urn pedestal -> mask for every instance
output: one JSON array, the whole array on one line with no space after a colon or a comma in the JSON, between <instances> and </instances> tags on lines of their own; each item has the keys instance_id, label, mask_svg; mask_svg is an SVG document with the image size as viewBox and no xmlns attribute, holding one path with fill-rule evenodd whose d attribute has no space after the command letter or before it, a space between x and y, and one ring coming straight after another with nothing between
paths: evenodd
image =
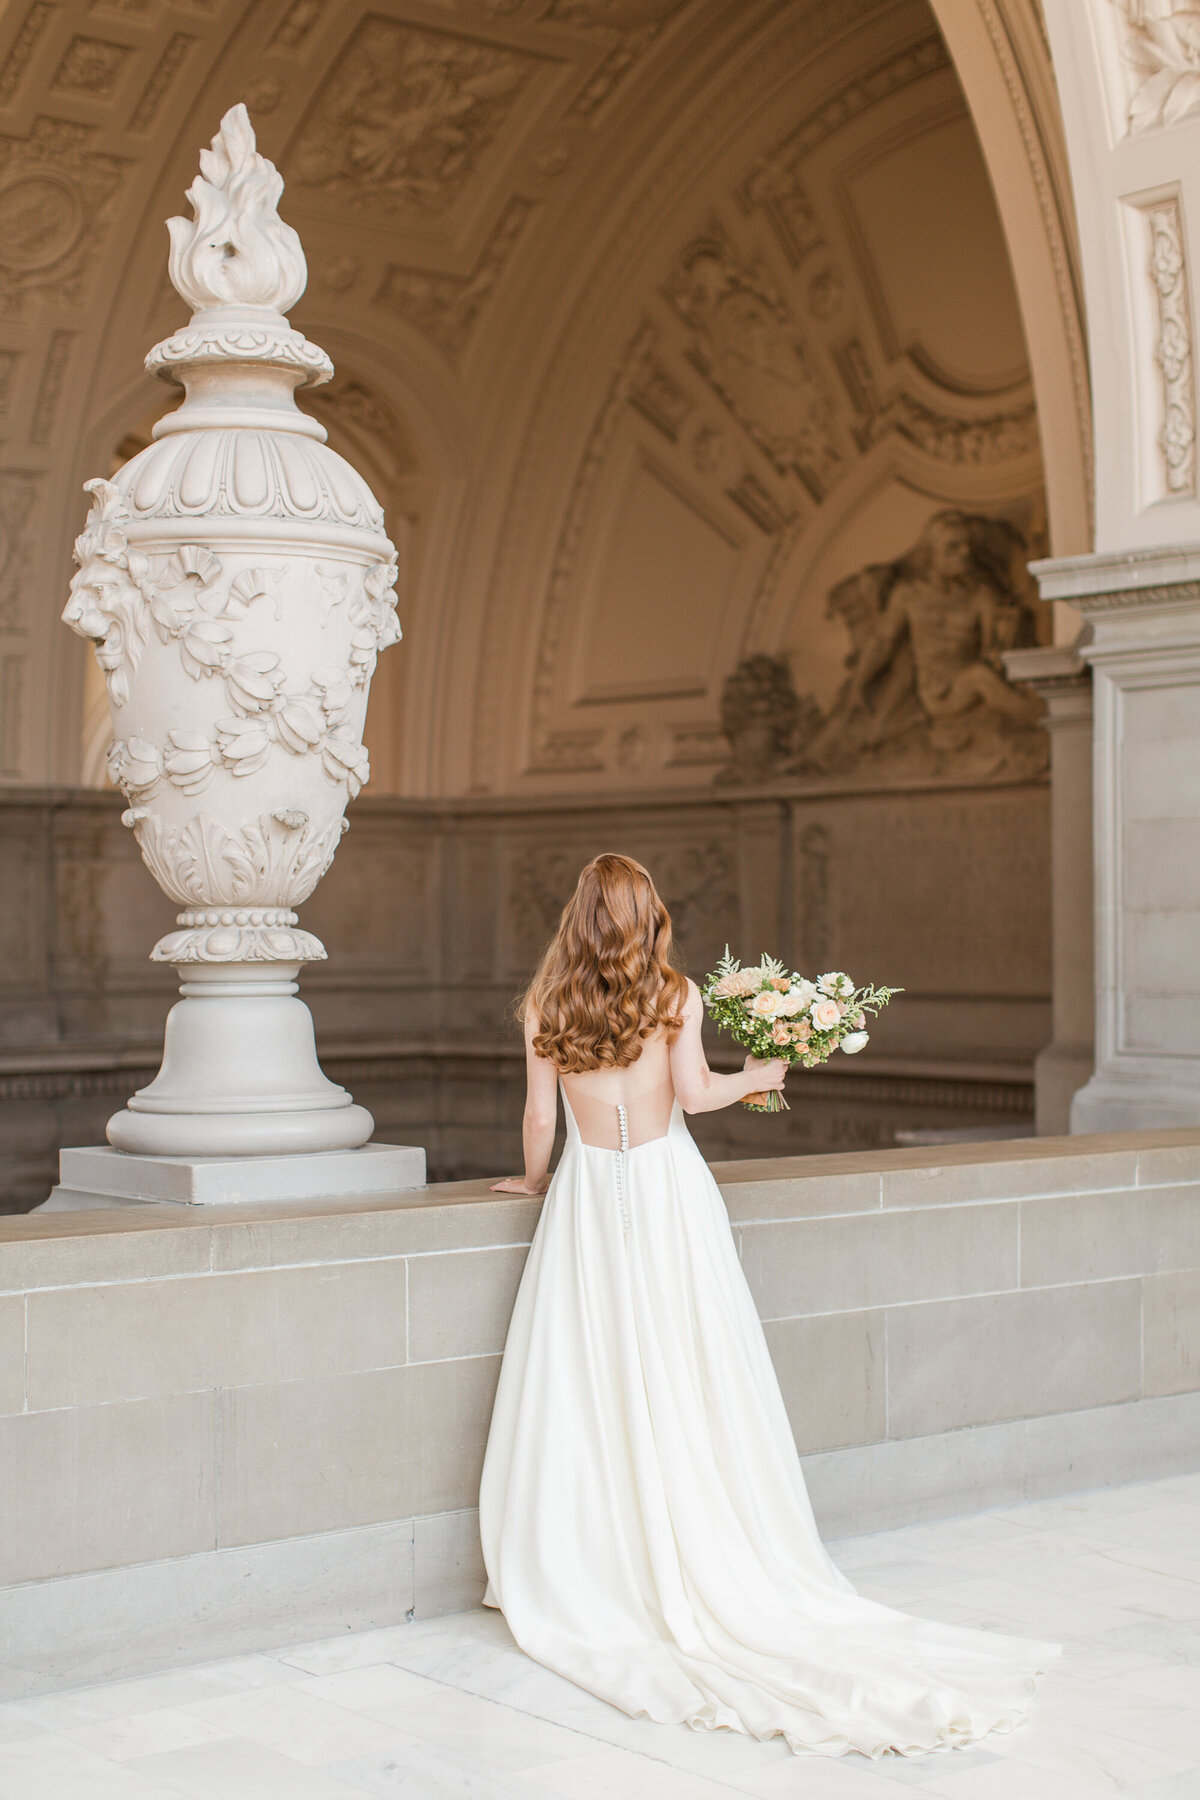
<instances>
[{"instance_id":1,"label":"urn pedestal","mask_svg":"<svg viewBox=\"0 0 1200 1800\"><path fill-rule=\"evenodd\" d=\"M307 273L298 235L277 216L282 179L258 151L244 106L228 113L189 193L195 220L171 219L171 281L192 310L191 323L149 352L147 368L184 386L184 403L155 426L152 443L109 479L86 483L94 505L75 548L78 568L63 619L93 643L108 686L113 728L109 772L130 803L124 816L157 883L184 910L151 956L179 968L182 995L168 1019L162 1069L107 1125L114 1168L125 1167L130 1198L168 1198L159 1176L134 1178L125 1159L280 1158L355 1150L371 1137L373 1119L319 1069L310 1014L296 992L300 967L327 954L294 913L327 869L345 827L344 809L369 777L362 732L376 654L401 636L395 614L396 556L377 500L353 468L326 446L324 427L296 407L295 389L330 377L330 360L289 326L285 313L303 291ZM311 1179L293 1165L287 1198L311 1191Z\"/></svg>"}]
</instances>

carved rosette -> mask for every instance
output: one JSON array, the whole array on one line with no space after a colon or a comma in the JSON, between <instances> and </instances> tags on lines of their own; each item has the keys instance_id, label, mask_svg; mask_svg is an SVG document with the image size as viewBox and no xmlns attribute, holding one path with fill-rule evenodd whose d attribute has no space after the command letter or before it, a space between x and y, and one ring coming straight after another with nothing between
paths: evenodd
<instances>
[{"instance_id":1,"label":"carved rosette","mask_svg":"<svg viewBox=\"0 0 1200 1800\"><path fill-rule=\"evenodd\" d=\"M194 310L190 324L150 351L147 369L184 384L186 400L155 427L154 442L107 480L89 481L92 509L74 549L78 566L63 619L92 642L108 686L114 728L108 771L130 801L125 817L159 886L188 909L153 955L172 962L301 962L325 956L317 938L297 929L293 906L308 896L330 863L345 824L343 810L369 777L362 731L376 654L400 637L394 604L397 567L380 506L359 474L326 446L324 427L295 406L295 389L329 379L330 359L291 328L282 312L304 291L306 267L299 239L275 211L283 182L258 152L244 106L228 113L189 193L196 218L170 220L172 281Z\"/></svg>"}]
</instances>

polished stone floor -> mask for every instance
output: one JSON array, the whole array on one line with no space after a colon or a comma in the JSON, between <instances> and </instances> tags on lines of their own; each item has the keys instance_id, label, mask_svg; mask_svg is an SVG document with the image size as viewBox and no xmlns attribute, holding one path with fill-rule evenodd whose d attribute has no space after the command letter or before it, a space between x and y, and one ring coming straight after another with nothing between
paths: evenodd
<instances>
[{"instance_id":1,"label":"polished stone floor","mask_svg":"<svg viewBox=\"0 0 1200 1800\"><path fill-rule=\"evenodd\" d=\"M1064 1641L1066 1658L1044 1684L1035 1721L978 1749L911 1760L793 1759L779 1743L633 1721L523 1658L497 1615L480 1611L0 1706L0 1800L381 1800L727 1800L738 1795L773 1800L899 1800L897 1788L952 1800L1094 1800L1114 1793L1140 1800L1200 1800L1200 1479L1200 1473L852 1539L831 1548L864 1593L927 1616Z\"/></svg>"}]
</instances>

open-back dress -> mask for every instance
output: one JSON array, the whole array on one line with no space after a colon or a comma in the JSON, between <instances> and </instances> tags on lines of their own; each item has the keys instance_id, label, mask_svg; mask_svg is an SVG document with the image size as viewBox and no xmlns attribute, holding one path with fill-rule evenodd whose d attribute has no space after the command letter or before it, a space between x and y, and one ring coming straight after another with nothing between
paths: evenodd
<instances>
[{"instance_id":1,"label":"open-back dress","mask_svg":"<svg viewBox=\"0 0 1200 1800\"><path fill-rule=\"evenodd\" d=\"M818 1535L779 1387L718 1188L688 1130L663 1056L646 1055L629 1069L563 1079L567 1143L544 1203L511 1320L482 1477L480 1519L490 1605L500 1607L518 1645L534 1659L631 1715L784 1738L795 1753L917 1754L951 1748L1018 1725L1028 1711L1035 1678L1059 1653L1055 1646L915 1618L859 1596L830 1560Z\"/></svg>"}]
</instances>

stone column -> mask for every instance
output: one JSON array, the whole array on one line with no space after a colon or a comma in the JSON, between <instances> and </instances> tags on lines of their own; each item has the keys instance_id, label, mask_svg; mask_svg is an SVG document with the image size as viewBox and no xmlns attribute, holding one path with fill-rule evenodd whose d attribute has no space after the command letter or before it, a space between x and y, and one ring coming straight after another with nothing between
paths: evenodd
<instances>
[{"instance_id":1,"label":"stone column","mask_svg":"<svg viewBox=\"0 0 1200 1800\"><path fill-rule=\"evenodd\" d=\"M1081 651L1093 669L1095 717L1096 1071L1071 1104L1072 1131L1104 1131L1192 1125L1200 1120L1200 732L1200 545L1183 550L1069 559L1038 567L1044 596L1069 597L1089 622L1091 637Z\"/></svg>"},{"instance_id":2,"label":"stone column","mask_svg":"<svg viewBox=\"0 0 1200 1800\"><path fill-rule=\"evenodd\" d=\"M1053 984L1052 1002L1053 1036L1035 1060L1035 1116L1038 1135L1059 1135L1069 1132L1072 1097L1089 1080L1094 1068L1094 979L1092 783L1092 684L1088 668L1075 647L1055 646L1010 652L1004 659L1009 678L1035 691L1047 706L1044 724L1050 736L1051 772L1051 853Z\"/></svg>"},{"instance_id":3,"label":"stone column","mask_svg":"<svg viewBox=\"0 0 1200 1800\"><path fill-rule=\"evenodd\" d=\"M1196 442L1194 298L1200 249L1200 85L1196 78L1197 0L1159 7L1132 0L1046 0L1045 11L1067 138L1085 288L1095 421L1094 554L1035 564L1043 598L1068 602L1087 622L1080 652L1093 669L1096 1071L1071 1102L1071 1130L1096 1131L1191 1125L1200 1120L1200 786L1200 491Z\"/></svg>"}]
</instances>

